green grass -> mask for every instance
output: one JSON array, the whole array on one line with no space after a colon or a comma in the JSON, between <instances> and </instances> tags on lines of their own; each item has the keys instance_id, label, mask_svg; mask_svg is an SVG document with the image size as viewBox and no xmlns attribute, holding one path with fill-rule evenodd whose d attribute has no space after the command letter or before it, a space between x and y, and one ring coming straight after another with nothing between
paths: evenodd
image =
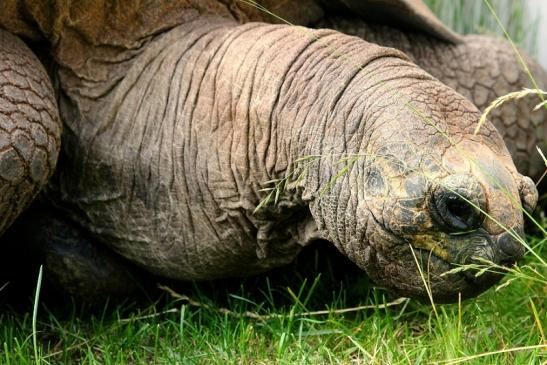
<instances>
[{"instance_id":1,"label":"green grass","mask_svg":"<svg viewBox=\"0 0 547 365\"><path fill-rule=\"evenodd\" d=\"M144 299L94 309L84 304L63 304L50 308L39 300L39 284L34 302L17 309L0 308L0 364L80 363L85 364L195 364L320 364L324 363L391 364L465 363L476 364L538 364L547 363L546 266L539 261L547 252L539 232L527 240L537 256L528 253L519 270L508 273L501 285L476 298L458 304L433 306L408 299L384 309L384 304L398 300L381 289L372 287L364 274L330 250L310 250L292 265L269 274L253 278L179 287L175 290L187 297L164 293L157 299ZM430 0L434 9L459 32L480 31L489 32L500 27L491 21L483 5L471 5L471 1L441 1ZM526 39L521 3L513 3L512 16L500 15L512 38L524 45ZM377 308L341 312L363 305ZM329 309L329 314L306 314L306 312ZM454 9L473 16L454 16ZM547 227L547 221L537 218L541 227ZM272 193L271 199L274 203L278 196Z\"/></svg>"},{"instance_id":2,"label":"green grass","mask_svg":"<svg viewBox=\"0 0 547 365\"><path fill-rule=\"evenodd\" d=\"M37 334L39 344L38 355L42 363L122 364L131 363L188 364L307 364L337 363L378 364L425 364L453 360L492 351L522 347L531 348L474 358L471 364L539 364L547 360L547 352L537 347L547 326L545 315L547 287L543 284L509 275L510 285L488 291L478 298L451 305L437 305L438 318L431 307L409 299L386 309L372 309L346 313L335 313L336 309L351 308L359 304L380 305L397 298L386 298L386 293L379 289L370 288L365 276L356 270L350 270L343 276L328 272L339 266L331 265L332 260L314 256L325 252L332 257L332 251L310 250L301 266L296 264L267 276L211 285L205 284L181 289L192 299L192 303L165 294L163 299L152 305L141 307L133 303L99 310L80 305L66 305L51 312L43 305L38 311ZM34 364L32 307L26 312L4 311L0 316L0 336L2 343L0 364ZM298 316L303 311L333 309L331 314ZM545 277L547 271L528 256L527 264L533 265ZM248 312L265 316L274 314L269 318L250 318ZM310 275L322 271L321 278Z\"/></svg>"}]
</instances>

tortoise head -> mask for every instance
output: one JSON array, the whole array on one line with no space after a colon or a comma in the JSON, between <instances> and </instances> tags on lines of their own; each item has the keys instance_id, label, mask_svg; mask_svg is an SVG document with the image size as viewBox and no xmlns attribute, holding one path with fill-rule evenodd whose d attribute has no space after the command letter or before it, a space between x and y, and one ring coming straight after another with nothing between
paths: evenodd
<instances>
[{"instance_id":1,"label":"tortoise head","mask_svg":"<svg viewBox=\"0 0 547 365\"><path fill-rule=\"evenodd\" d=\"M411 296L424 297L425 282L430 286L435 300L440 302L456 300L459 292L464 298L476 295L497 282L502 276L488 271L479 275L476 268L454 273L447 272L460 265L476 264L477 268L492 265L510 267L524 254L523 237L523 211L532 212L537 201L537 191L532 180L517 173L511 159L496 153L483 144L465 140L454 146L448 148L442 157L440 168L436 175L436 169L424 171L422 177L411 173L395 185L397 198L387 200L383 218L392 223L384 225L385 230L397 237L395 246L385 245L386 250L378 251L378 256L385 260L384 267L388 267L389 283L396 286L395 290ZM500 272L500 268L492 267L493 271Z\"/></svg>"},{"instance_id":2,"label":"tortoise head","mask_svg":"<svg viewBox=\"0 0 547 365\"><path fill-rule=\"evenodd\" d=\"M350 189L340 188L339 200L346 189L354 195L341 200L355 204L355 209L348 209L345 219L345 231L339 228L329 234L330 239L351 259L364 269L375 282L402 295L426 299L428 295L424 282L430 287L435 301L444 302L457 300L459 292L464 298L476 295L497 282L502 276L488 272L478 276L472 271L448 272L459 265L492 263L507 267L513 265L523 254L523 211L533 211L537 201L537 191L531 179L518 173L502 138L491 123L485 123L476 135L474 131L481 114L470 102L444 86L427 84L425 80L400 89L411 102L378 104L377 109L372 111L374 128L368 137L366 157L353 168L347 180ZM348 222L358 227L348 233ZM336 239L338 232L345 233L342 239Z\"/></svg>"}]
</instances>

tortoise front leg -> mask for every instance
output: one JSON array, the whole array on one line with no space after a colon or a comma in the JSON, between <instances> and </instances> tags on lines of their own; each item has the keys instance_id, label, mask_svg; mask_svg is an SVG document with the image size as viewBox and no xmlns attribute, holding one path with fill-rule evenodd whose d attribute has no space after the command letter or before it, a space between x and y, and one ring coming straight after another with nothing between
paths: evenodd
<instances>
[{"instance_id":1,"label":"tortoise front leg","mask_svg":"<svg viewBox=\"0 0 547 365\"><path fill-rule=\"evenodd\" d=\"M12 34L0 29L0 235L8 228L22 211L27 208L51 176L56 164L60 143L61 127L54 92L46 72L38 59L22 41Z\"/></svg>"}]
</instances>

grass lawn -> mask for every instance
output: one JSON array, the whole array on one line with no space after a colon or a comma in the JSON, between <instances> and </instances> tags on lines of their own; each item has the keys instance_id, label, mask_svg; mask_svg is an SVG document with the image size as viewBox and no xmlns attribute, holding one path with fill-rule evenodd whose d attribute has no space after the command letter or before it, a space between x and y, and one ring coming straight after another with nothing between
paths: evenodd
<instances>
[{"instance_id":1,"label":"grass lawn","mask_svg":"<svg viewBox=\"0 0 547 365\"><path fill-rule=\"evenodd\" d=\"M321 364L325 363L356 364L547 364L547 302L547 275L545 237L538 228L527 241L535 254L528 253L517 269L512 270L500 284L477 298L450 305L424 303L392 296L381 289L372 287L365 274L329 247L308 248L295 263L268 274L246 279L207 283L179 285L118 303L92 307L84 303L63 303L49 293L49 300L26 300L16 303L11 302L0 304L0 364L149 364ZM487 15L487 6L469 8L470 1L451 0L452 11L446 7L447 1L429 0L430 5L458 31L482 31L489 25L498 27ZM515 40L526 46L528 31L523 27L522 7L513 6L504 21ZM7 291L0 281L0 303ZM547 228L547 220L538 217L541 226ZM472 16L462 17L463 8Z\"/></svg>"},{"instance_id":2,"label":"grass lawn","mask_svg":"<svg viewBox=\"0 0 547 365\"><path fill-rule=\"evenodd\" d=\"M417 364L440 363L453 364L466 361L472 364L538 364L547 361L547 351L544 332L547 328L545 312L547 289L545 282L547 268L529 255L521 265L521 273L510 273L503 282L510 284L488 291L479 297L456 304L431 306L411 300L398 300L379 289L370 287L365 276L331 249L311 248L292 266L259 277L180 287L175 290L189 296L189 300L167 292L154 303L145 306L147 299L99 308L91 308L82 304L58 304L51 311L44 305L38 307L36 334L38 357L42 363L124 364L129 363L188 364L306 364L338 363L375 364ZM29 299L26 309L12 310L4 308L0 317L0 364L34 364L33 330L32 303ZM545 257L545 245L538 246L540 240L532 239L536 253ZM327 314L304 313L328 308ZM357 309L358 305L370 306L374 309ZM339 267L345 267L344 273L333 272ZM353 310L344 314L339 310Z\"/></svg>"}]
</instances>

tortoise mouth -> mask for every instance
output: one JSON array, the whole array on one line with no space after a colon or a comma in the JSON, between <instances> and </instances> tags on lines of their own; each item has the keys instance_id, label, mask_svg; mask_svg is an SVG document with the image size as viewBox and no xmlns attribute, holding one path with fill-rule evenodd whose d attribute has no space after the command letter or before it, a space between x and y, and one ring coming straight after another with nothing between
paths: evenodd
<instances>
[{"instance_id":1,"label":"tortoise mouth","mask_svg":"<svg viewBox=\"0 0 547 365\"><path fill-rule=\"evenodd\" d=\"M414 250L426 265L421 267L425 268L424 275L428 276L428 272L432 272L436 276L446 281L465 283L465 288L460 288L459 292L461 292L464 298L476 295L488 289L502 278L502 274L487 271L477 275L479 270L471 268L453 272L450 271L457 268L462 264L451 262L444 258L438 255L433 251L417 247L413 247Z\"/></svg>"},{"instance_id":2,"label":"tortoise mouth","mask_svg":"<svg viewBox=\"0 0 547 365\"><path fill-rule=\"evenodd\" d=\"M428 293L432 293L435 303L455 303L459 298L464 299L476 296L483 292L499 281L503 275L487 272L477 275L480 269L469 268L465 270L450 272L462 265L473 263L473 258L480 257L496 262L497 250L496 238L481 229L456 235L436 231L404 234L396 234L376 221L381 228L381 237L390 243L391 250L378 250L375 262L361 266L368 272L372 279L398 293L404 296L415 298L424 302L429 302ZM385 272L382 262L397 262L398 270ZM381 274L375 274L376 269Z\"/></svg>"},{"instance_id":3,"label":"tortoise mouth","mask_svg":"<svg viewBox=\"0 0 547 365\"><path fill-rule=\"evenodd\" d=\"M450 262L444 258L438 255L434 250L430 250L420 247L412 246L412 248L416 254L416 257L419 262L417 263L422 265L422 270L425 269L424 274L428 273L430 268L433 268L436 275L441 275L449 271L455 267L455 264Z\"/></svg>"},{"instance_id":4,"label":"tortoise mouth","mask_svg":"<svg viewBox=\"0 0 547 365\"><path fill-rule=\"evenodd\" d=\"M480 264L484 262L481 258L488 261L498 262L499 255L498 250L497 237L493 237L483 229L479 229L468 232L463 232L459 234L447 234L443 233L435 234L425 234L415 235L407 240L411 247L415 250L420 250L435 257L438 263L443 262L451 270L459 265L474 264ZM507 246L511 246L508 242Z\"/></svg>"}]
</instances>

